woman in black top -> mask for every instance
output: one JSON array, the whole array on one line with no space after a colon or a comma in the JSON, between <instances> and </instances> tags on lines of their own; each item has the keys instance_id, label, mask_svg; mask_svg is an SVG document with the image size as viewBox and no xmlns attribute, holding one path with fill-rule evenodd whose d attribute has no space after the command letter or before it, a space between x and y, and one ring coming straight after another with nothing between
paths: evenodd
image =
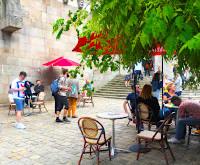
<instances>
[{"instance_id":1,"label":"woman in black top","mask_svg":"<svg viewBox=\"0 0 200 165\"><path fill-rule=\"evenodd\" d=\"M150 84L145 84L142 90L140 95L137 99L137 104L142 103L143 103L149 106L150 110L154 111L153 112L152 120L150 121L157 122L161 119L159 119L160 107L159 103L156 97L153 96L152 87Z\"/></svg>"}]
</instances>

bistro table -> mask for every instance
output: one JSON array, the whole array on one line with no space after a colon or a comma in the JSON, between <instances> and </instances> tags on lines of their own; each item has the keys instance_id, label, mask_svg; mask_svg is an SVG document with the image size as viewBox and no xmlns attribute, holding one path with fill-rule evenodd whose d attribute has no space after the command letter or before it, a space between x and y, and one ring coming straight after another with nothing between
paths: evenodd
<instances>
[{"instance_id":1,"label":"bistro table","mask_svg":"<svg viewBox=\"0 0 200 165\"><path fill-rule=\"evenodd\" d=\"M125 113L113 112L107 112L105 113L101 113L97 114L97 117L105 119L108 119L112 121L112 143L111 152L111 156L113 157L115 156L115 152L118 151L129 153L131 151L119 148L116 148L115 145L115 120L118 119L123 119L128 117L129 116Z\"/></svg>"},{"instance_id":2,"label":"bistro table","mask_svg":"<svg viewBox=\"0 0 200 165\"><path fill-rule=\"evenodd\" d=\"M179 107L180 106L176 106L173 104L164 104L164 107L171 109L178 109ZM177 112L176 119L176 123L178 123L178 110Z\"/></svg>"}]
</instances>

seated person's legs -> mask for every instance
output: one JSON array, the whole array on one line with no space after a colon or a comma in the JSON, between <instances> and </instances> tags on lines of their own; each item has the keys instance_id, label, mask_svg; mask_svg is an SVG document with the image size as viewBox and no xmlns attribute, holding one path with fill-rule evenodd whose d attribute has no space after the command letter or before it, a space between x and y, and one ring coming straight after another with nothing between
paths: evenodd
<instances>
[{"instance_id":1,"label":"seated person's legs","mask_svg":"<svg viewBox=\"0 0 200 165\"><path fill-rule=\"evenodd\" d=\"M164 110L164 119L165 119L171 114L171 110L168 108L164 107L163 112Z\"/></svg>"},{"instance_id":2,"label":"seated person's legs","mask_svg":"<svg viewBox=\"0 0 200 165\"><path fill-rule=\"evenodd\" d=\"M186 131L186 126L188 125L192 126L199 125L200 123L200 119L196 119L191 117L187 118L182 118L178 120L177 128L176 130L176 134L175 138L178 140L180 140L185 139Z\"/></svg>"}]
</instances>

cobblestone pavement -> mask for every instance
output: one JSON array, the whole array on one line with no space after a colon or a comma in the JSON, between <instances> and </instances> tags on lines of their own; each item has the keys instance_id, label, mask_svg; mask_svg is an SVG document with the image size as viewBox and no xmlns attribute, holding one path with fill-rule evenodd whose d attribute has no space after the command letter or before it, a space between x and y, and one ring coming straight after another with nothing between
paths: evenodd
<instances>
[{"instance_id":1,"label":"cobblestone pavement","mask_svg":"<svg viewBox=\"0 0 200 165\"><path fill-rule=\"evenodd\" d=\"M77 119L70 119L72 124L55 123L54 108L53 110L54 104L49 101L47 105L49 111L34 115L25 117L22 120L27 127L25 130L18 130L13 127L15 120L14 111L11 116L7 116L8 110L5 108L0 108L0 165L65 165L77 165L82 148L83 142L80 132L77 125ZM100 165L130 165L134 164L139 165L165 165L165 162L162 153L156 151L152 151L146 154L141 154L140 160L136 162L136 153L118 153L114 159L110 162L107 153L100 153ZM176 162L173 162L169 154L169 164L178 165L184 165L188 164L193 165L198 165L200 161L200 145L196 139L192 136L190 148L188 148L184 145L171 145L171 146L176 158ZM100 112L113 111L122 112L122 100L116 100L96 98L94 108L88 103L85 108L81 107L77 109L77 114L79 117L84 116L88 116L96 118L96 114ZM116 120L116 146L128 149L131 145L136 143L135 138L136 133L134 124L131 124L128 128L126 125L128 119ZM95 155L90 156L83 156L82 165L97 165ZM103 119L97 119L102 122L106 130L106 133L111 134L111 121ZM24 112L27 113L28 109Z\"/></svg>"}]
</instances>

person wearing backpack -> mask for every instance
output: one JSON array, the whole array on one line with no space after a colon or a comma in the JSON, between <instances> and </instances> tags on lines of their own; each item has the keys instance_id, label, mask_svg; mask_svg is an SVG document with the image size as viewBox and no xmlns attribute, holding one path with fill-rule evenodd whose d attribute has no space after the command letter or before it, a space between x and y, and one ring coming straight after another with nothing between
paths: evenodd
<instances>
[{"instance_id":1,"label":"person wearing backpack","mask_svg":"<svg viewBox=\"0 0 200 165\"><path fill-rule=\"evenodd\" d=\"M156 72L153 77L152 82L151 81L154 96L159 100L160 98L160 89L162 86L162 82L160 80L160 73L158 72Z\"/></svg>"},{"instance_id":2,"label":"person wearing backpack","mask_svg":"<svg viewBox=\"0 0 200 165\"><path fill-rule=\"evenodd\" d=\"M68 91L71 91L71 88L69 87L67 77L68 79L68 69L63 69L63 76L56 80L54 82L51 86L52 91L55 96L54 95L56 104L55 110L56 112L56 122L65 122L69 123L70 122L67 118L67 112L69 108L69 106L67 96ZM64 109L63 120L60 120L60 112L61 112L64 107ZM56 83L57 81L57 85Z\"/></svg>"}]
</instances>

